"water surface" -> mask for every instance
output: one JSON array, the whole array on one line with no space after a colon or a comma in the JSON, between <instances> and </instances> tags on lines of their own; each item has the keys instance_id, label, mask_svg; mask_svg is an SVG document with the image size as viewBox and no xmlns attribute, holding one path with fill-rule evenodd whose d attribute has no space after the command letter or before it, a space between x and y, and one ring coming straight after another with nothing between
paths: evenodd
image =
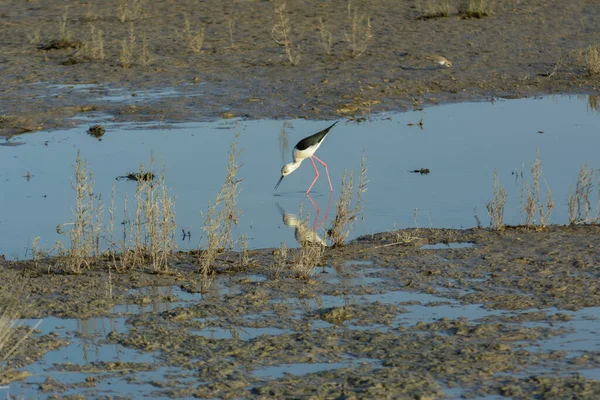
<instances>
[{"instance_id":1,"label":"water surface","mask_svg":"<svg viewBox=\"0 0 600 400\"><path fill-rule=\"evenodd\" d=\"M344 169L359 172L362 150L366 152L369 182L364 205L365 220L357 223L350 237L407 227L465 228L476 225L475 210L484 227L489 221L485 205L492 197L494 168L507 193L505 219L510 225L520 222L521 170L526 176L539 148L542 162L542 190L551 189L556 202L551 223L567 224L567 197L570 186L575 184L580 166L586 160L596 171L600 166L600 114L588 105L587 96L559 96L542 98L499 101L492 103L463 103L426 108L422 111L380 115L365 123L343 121L332 130L316 155L328 164L335 191L331 196L324 172L308 198L304 193L315 176L309 161L283 180L278 192L273 189L283 164L291 161L291 148L302 138L328 126L332 121L278 120L245 121L225 120L213 123L192 123L158 127L152 124L120 125L105 123L107 132L101 141L86 134L87 123L76 129L22 135L9 140L24 143L19 146L0 146L0 182L2 193L0 217L0 253L10 258L30 257L31 242L39 236L39 246L49 249L58 240L67 241L67 237L56 232L57 225L70 221L75 198L71 183L76 155L80 151L95 179L96 193L102 194L106 217L112 185L116 185L117 221L121 220L124 193L134 194L136 183L114 180L119 176L136 171L141 162L148 166L151 152L156 158L155 173L164 159L167 186L176 198L177 232L189 231L192 238L177 237L181 248L196 248L201 236L201 214L214 199L225 177L228 150L235 131L239 131L241 193L237 202L240 212L236 232L247 235L250 248L277 247L282 240L295 247L295 231L284 224L284 214L298 214L300 204L323 233L332 221ZM429 174L409 172L429 168ZM423 119L423 129L412 125Z\"/></svg>"}]
</instances>

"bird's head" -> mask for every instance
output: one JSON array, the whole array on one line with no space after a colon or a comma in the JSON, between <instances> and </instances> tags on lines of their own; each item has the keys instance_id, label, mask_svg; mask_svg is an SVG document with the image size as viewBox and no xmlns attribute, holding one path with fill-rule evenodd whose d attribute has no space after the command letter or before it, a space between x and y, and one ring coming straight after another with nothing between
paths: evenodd
<instances>
[{"instance_id":1,"label":"bird's head","mask_svg":"<svg viewBox=\"0 0 600 400\"><path fill-rule=\"evenodd\" d=\"M285 165L284 165L281 170L281 175L284 177L290 174L294 171L299 167L299 164L290 163Z\"/></svg>"},{"instance_id":2,"label":"bird's head","mask_svg":"<svg viewBox=\"0 0 600 400\"><path fill-rule=\"evenodd\" d=\"M284 177L290 174L297 169L300 165L300 163L290 163L285 165L284 165L281 170L281 176L279 180L275 186L275 189L277 189Z\"/></svg>"}]
</instances>

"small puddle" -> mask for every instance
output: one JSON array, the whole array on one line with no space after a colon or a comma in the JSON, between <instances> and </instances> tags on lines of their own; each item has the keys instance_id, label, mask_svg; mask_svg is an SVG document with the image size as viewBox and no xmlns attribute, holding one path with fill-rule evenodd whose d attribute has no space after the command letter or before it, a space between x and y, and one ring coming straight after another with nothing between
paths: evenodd
<instances>
[{"instance_id":1,"label":"small puddle","mask_svg":"<svg viewBox=\"0 0 600 400\"><path fill-rule=\"evenodd\" d=\"M116 371L102 370L96 371L92 363L137 363L155 369L154 365L157 354L152 352L143 352L116 344L110 344L104 343L106 336L112 332L124 333L128 330L124 317L92 318L86 320L64 319L50 317L44 318L38 329L41 334L49 334L55 332L57 340L65 340L68 344L45 354L40 361L30 365L24 369L31 375L25 381L12 382L9 386L8 393L12 396L28 398L39 398L40 393L37 388L49 378L66 385L77 383L85 383L87 378L101 376L101 379L97 379L93 389L85 389L79 388L67 390L61 393L96 395L100 393L112 393L116 394L135 393L142 393L144 388L139 388L139 383L132 384L126 381L122 373ZM138 381L142 380L145 373L149 380L160 379L164 374L158 370L135 373ZM24 325L33 326L38 320L23 319L18 321ZM81 368L81 373L76 369ZM63 371L63 367L69 370Z\"/></svg>"},{"instance_id":2,"label":"small puddle","mask_svg":"<svg viewBox=\"0 0 600 400\"><path fill-rule=\"evenodd\" d=\"M348 329L364 330L369 329L391 329L403 326L407 327L415 325L420 322L429 323L444 318L454 319L464 318L470 322L486 317L501 315L504 311L486 309L478 304L470 304L464 305L454 300L427 294L415 292L395 291L381 294L350 296L340 296L324 295L311 299L287 299L285 303L297 305L292 311L292 318L298 321L303 321L307 313L314 313L321 310L355 304L363 305L378 302L384 304L402 307L406 312L398 314L389 325L370 324L366 325L353 325L352 320L346 321L342 326ZM337 325L321 320L310 320L311 329L331 328Z\"/></svg>"},{"instance_id":3,"label":"small puddle","mask_svg":"<svg viewBox=\"0 0 600 400\"><path fill-rule=\"evenodd\" d=\"M194 330L189 332L198 335L203 336L207 338L220 340L223 339L235 339L245 341L251 340L263 335L274 336L290 333L292 331L282 329L269 327L267 328L259 328L237 327L231 329L227 329L218 327L209 327L201 330Z\"/></svg>"},{"instance_id":4,"label":"small puddle","mask_svg":"<svg viewBox=\"0 0 600 400\"><path fill-rule=\"evenodd\" d=\"M180 387L186 387L190 384L198 382L191 372L183 369L170 367L159 367L149 371L137 371L133 380L131 376L119 372L98 374L94 373L72 372L66 373L58 371L46 373L28 378L26 383L12 382L9 388L8 395L18 398L43 398L37 388L49 378L66 385L74 384L79 386L61 391L60 396L76 396L80 398L100 398L104 396L111 398L131 398L150 397L154 399L166 399L170 396L156 396L161 383L172 389ZM87 379L94 377L94 384L89 384ZM168 376L177 376L177 379L169 379Z\"/></svg>"},{"instance_id":5,"label":"small puddle","mask_svg":"<svg viewBox=\"0 0 600 400\"><path fill-rule=\"evenodd\" d=\"M298 376L332 370L359 366L364 363L373 365L381 363L380 361L371 359L361 358L356 358L340 362L326 363L299 363L275 365L276 366L260 367L253 371L253 376L264 379L278 379L288 374Z\"/></svg>"},{"instance_id":6,"label":"small puddle","mask_svg":"<svg viewBox=\"0 0 600 400\"><path fill-rule=\"evenodd\" d=\"M112 317L92 318L84 320L70 319L64 319L53 317L45 317L36 329L42 334L48 334L54 332L58 332L61 334L76 334L85 337L105 336L112 331L119 333L123 333L127 331L126 323L126 319L122 317ZM19 322L25 326L35 326L40 319L20 319Z\"/></svg>"},{"instance_id":7,"label":"small puddle","mask_svg":"<svg viewBox=\"0 0 600 400\"><path fill-rule=\"evenodd\" d=\"M74 84L72 85L64 84L45 85L45 95L36 97L65 96L71 93L76 93L80 95L84 95L93 101L102 102L114 102L127 104L144 103L155 100L157 101L166 98L179 97L183 95L188 96L201 96L203 93L196 93L190 94L186 93L185 88L186 84L180 85L179 88L169 88L171 87L153 89L139 90L133 90L126 88L113 87L95 84ZM44 85L44 83L32 84L32 86ZM202 86L202 83L197 84Z\"/></svg>"},{"instance_id":8,"label":"small puddle","mask_svg":"<svg viewBox=\"0 0 600 400\"><path fill-rule=\"evenodd\" d=\"M340 284L346 287L353 286L376 284L384 280L382 278L369 276L369 274L374 274L381 271L379 268L358 268L361 267L371 265L373 262L355 262L353 261L345 263L344 267L340 268L327 267L316 268L312 278L334 285Z\"/></svg>"},{"instance_id":9,"label":"small puddle","mask_svg":"<svg viewBox=\"0 0 600 400\"><path fill-rule=\"evenodd\" d=\"M576 357L583 356L588 352L593 352L600 353L600 342L598 339L600 336L600 307L591 307L576 311L559 311L571 317L569 321L559 321L560 327L567 330L565 333L555 336L550 339L542 341L532 347L546 352L551 351L566 351L572 356ZM548 323L526 322L522 326L548 326ZM542 310L552 313L558 312L558 310Z\"/></svg>"},{"instance_id":10,"label":"small puddle","mask_svg":"<svg viewBox=\"0 0 600 400\"><path fill-rule=\"evenodd\" d=\"M600 369L596 368L591 368L593 369L580 370L576 372L588 379L596 380L596 381L600 380Z\"/></svg>"},{"instance_id":11,"label":"small puddle","mask_svg":"<svg viewBox=\"0 0 600 400\"><path fill-rule=\"evenodd\" d=\"M150 287L128 290L128 299L132 300L124 304L117 305L112 308L111 312L118 315L123 315L140 314L149 312L158 313L201 302L203 298L226 295L233 296L243 292L239 283L252 282L262 282L266 280L265 276L254 274L239 275L234 279L223 277L217 279L205 294L197 293L191 293L183 289L179 286L168 286Z\"/></svg>"}]
</instances>

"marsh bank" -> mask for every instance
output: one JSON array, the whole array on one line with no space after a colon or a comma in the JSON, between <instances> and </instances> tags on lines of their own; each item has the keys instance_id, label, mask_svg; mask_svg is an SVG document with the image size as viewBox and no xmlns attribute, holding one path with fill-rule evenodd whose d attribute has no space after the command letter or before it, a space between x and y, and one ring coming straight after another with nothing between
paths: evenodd
<instances>
[{"instance_id":1,"label":"marsh bank","mask_svg":"<svg viewBox=\"0 0 600 400\"><path fill-rule=\"evenodd\" d=\"M7 135L40 129L72 126L71 116L92 111L108 114L117 121L184 121L213 120L220 117L329 119L344 116L360 119L371 112L408 109L436 103L555 93L598 93L598 77L590 76L573 52L599 42L600 5L584 0L565 2L492 2L492 15L482 18L461 18L454 3L447 18L421 19L417 1L368 1L288 2L286 11L293 50L302 54L297 65L290 65L284 47L274 41L273 27L279 23L273 1L183 1L133 2L97 1L92 3L8 0L0 16L0 87L0 133ZM369 18L372 37L362 55L354 58L346 38L352 34L353 16ZM67 34L74 47L53 50L49 44ZM129 42L132 49L131 67L123 69L122 51ZM439 54L453 61L451 69L436 65L430 58ZM201 52L191 51L189 41L203 31ZM320 33L324 31L331 33L331 52L326 55ZM98 54L98 31L102 31L102 59ZM136 94L151 93L136 100Z\"/></svg>"}]
</instances>

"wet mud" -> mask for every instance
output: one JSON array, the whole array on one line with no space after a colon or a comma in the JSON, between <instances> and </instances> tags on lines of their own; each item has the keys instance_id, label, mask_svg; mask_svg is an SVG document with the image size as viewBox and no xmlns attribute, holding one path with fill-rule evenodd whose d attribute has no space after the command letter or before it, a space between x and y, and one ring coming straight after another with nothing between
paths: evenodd
<instances>
[{"instance_id":1,"label":"wet mud","mask_svg":"<svg viewBox=\"0 0 600 400\"><path fill-rule=\"evenodd\" d=\"M149 396L215 398L430 398L500 396L516 398L597 398L600 392L595 372L600 365L600 353L591 348L571 348L574 321L589 318L579 313L600 304L596 281L599 277L598 226L552 227L544 231L512 226L501 232L482 230L413 229L364 236L343 247L326 249L324 262L307 281L297 280L290 266L297 250L291 250L288 265L276 272L275 249L250 250L250 262L240 265L236 254L221 254L216 280L208 291L201 286L194 253L182 253L171 259L172 275L159 275L143 270L109 275L102 263L78 275L63 275L52 270L57 260L2 261L2 296L11 296L10 288L25 280L22 294L30 306L24 309L24 317L39 318L52 315L79 319L102 316L123 318L126 327L109 329L96 339L101 346L112 345L151 356L153 362L124 360L83 363L57 362L47 370L82 374L78 380L66 383L49 376L38 388L44 393L98 395L103 380L117 378L149 387ZM12 370L34 362L43 349L65 345L58 332L38 333L19 350ZM158 375L141 378L137 374L154 372Z\"/></svg>"},{"instance_id":2,"label":"wet mud","mask_svg":"<svg viewBox=\"0 0 600 400\"><path fill-rule=\"evenodd\" d=\"M395 111L443 102L529 96L552 93L598 93L598 78L587 74L575 52L599 41L600 6L585 0L565 2L519 1L492 1L492 15L482 18L462 18L452 1L449 17L424 19L416 1L351 1L346 0L289 2L284 13L289 22L291 49L302 56L296 65L290 65L284 47L275 42L278 22L274 1L194 1L120 2L109 0L92 2L27 0L8 0L0 13L0 135L7 136L44 129L72 126L108 115L113 121L193 121L235 117L256 118L309 118L328 119L346 117L360 120L372 113L388 110ZM372 38L361 56L355 58L347 39L352 37L353 16L370 18ZM189 39L203 31L202 47L196 52L191 48ZM331 48L327 55L320 33L331 34ZM122 61L123 45L132 48L130 63ZM439 59L449 60L451 67L438 64ZM185 16L190 24L186 31Z\"/></svg>"}]
</instances>

